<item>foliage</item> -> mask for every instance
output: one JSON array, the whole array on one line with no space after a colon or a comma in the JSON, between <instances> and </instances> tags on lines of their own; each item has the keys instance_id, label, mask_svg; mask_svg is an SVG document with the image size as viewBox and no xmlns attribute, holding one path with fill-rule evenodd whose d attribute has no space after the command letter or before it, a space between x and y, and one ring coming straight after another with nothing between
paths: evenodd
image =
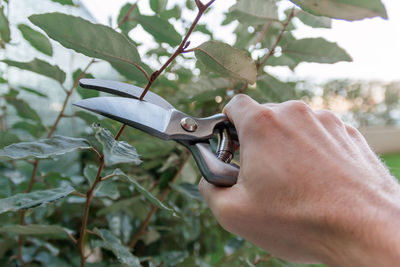
<instances>
[{"instance_id":1,"label":"foliage","mask_svg":"<svg viewBox=\"0 0 400 267\"><path fill-rule=\"evenodd\" d=\"M47 77L53 86L57 81L60 93L65 93L64 102L53 123L49 124L43 115L55 113L42 106L40 111L32 103L38 99L53 101L45 90L10 84L4 70L0 82L6 92L1 96L0 169L0 266L83 266L87 263L96 266L235 266L301 266L280 260L221 229L206 206L196 186L200 176L197 168L185 149L174 143L161 141L136 130L121 128L119 123L77 109L67 110L73 99L97 96L97 92L86 91L77 85L80 78L98 76L91 68L99 59L107 62L122 75L120 79L152 90L165 97L176 107L194 116L202 117L219 112L235 93L247 93L260 102L272 101L276 102L311 97L312 92L303 89L295 83L283 81L266 72L266 66L286 66L293 70L302 62L331 63L351 60L350 56L336 44L320 38L296 39L292 34L296 27L292 20L296 17L303 23L316 28L330 28L331 20L320 15L351 20L374 16L387 16L379 0L351 1L319 1L317 6L313 0L292 1L305 9L300 10L294 6L280 14L278 7L283 1L264 0L238 1L233 7L226 7L224 25L234 23L236 40L232 45L213 38L213 31L200 22L214 1L204 3L192 0L173 6L166 0L148 0L152 13L143 14L137 5L128 3L121 8L116 29L90 22L82 18L58 12L32 15L16 28L7 19L11 4L4 0L0 13L0 27L1 47L8 48L12 32L20 31L25 41L42 54L26 63L9 59L6 49L2 60L5 68L17 68ZM50 58L58 44L93 59L68 74ZM155 40L150 47L142 43L141 37L133 34L138 27L150 34ZM192 31L201 33L210 40L200 44L189 44ZM181 17L183 8L198 13L190 23ZM72 0L51 0L60 4L78 8ZM69 138L66 126L73 121L75 136ZM74 78L72 84L67 77ZM337 2L343 3L338 9Z\"/></svg>"}]
</instances>

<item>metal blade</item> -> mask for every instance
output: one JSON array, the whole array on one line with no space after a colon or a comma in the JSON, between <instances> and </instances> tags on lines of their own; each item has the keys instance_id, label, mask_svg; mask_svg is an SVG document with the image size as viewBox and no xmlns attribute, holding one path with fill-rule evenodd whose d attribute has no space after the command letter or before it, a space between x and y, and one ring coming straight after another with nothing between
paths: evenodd
<instances>
[{"instance_id":1,"label":"metal blade","mask_svg":"<svg viewBox=\"0 0 400 267\"><path fill-rule=\"evenodd\" d=\"M130 84L114 81L109 80L93 79L81 79L79 82L81 87L113 94L119 96L137 99L139 99L144 90L145 89ZM170 103L160 96L156 94L149 91L146 94L143 100L150 103L157 105L166 109L172 109L174 108Z\"/></svg>"},{"instance_id":2,"label":"metal blade","mask_svg":"<svg viewBox=\"0 0 400 267\"><path fill-rule=\"evenodd\" d=\"M162 139L170 139L170 135L165 132L169 124L171 115L175 109L165 109L157 105L151 103L129 98L117 97L96 97L87 99L81 100L73 104L74 105L94 112L121 122L128 125L146 132Z\"/></svg>"}]
</instances>

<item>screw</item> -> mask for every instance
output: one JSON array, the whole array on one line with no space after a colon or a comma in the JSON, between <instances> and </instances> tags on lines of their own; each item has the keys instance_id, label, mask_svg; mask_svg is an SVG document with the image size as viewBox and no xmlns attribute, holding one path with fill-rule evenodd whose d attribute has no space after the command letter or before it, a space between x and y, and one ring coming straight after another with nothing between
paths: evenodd
<instances>
[{"instance_id":1,"label":"screw","mask_svg":"<svg viewBox=\"0 0 400 267\"><path fill-rule=\"evenodd\" d=\"M188 117L186 117L182 119L180 123L183 129L189 132L195 132L197 130L198 126L197 122L192 118Z\"/></svg>"}]
</instances>

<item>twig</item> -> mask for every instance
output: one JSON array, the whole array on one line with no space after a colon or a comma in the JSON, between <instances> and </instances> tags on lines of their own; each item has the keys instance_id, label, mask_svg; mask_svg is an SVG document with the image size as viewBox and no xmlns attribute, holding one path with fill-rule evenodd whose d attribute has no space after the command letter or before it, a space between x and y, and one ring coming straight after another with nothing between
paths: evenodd
<instances>
[{"instance_id":1,"label":"twig","mask_svg":"<svg viewBox=\"0 0 400 267\"><path fill-rule=\"evenodd\" d=\"M79 81L85 74L89 68L94 62L96 60L92 59L76 80L74 82L67 94L65 98L63 106L52 127L47 136L47 138L51 138L54 133L60 121L64 114L65 109L70 98ZM31 191L36 180L37 173L40 161L41 160L35 160L33 163L33 168L31 176L28 187L26 191L26 193L32 192ZM23 240L23 236L19 234L18 239L18 256L17 256L23 266L27 265L23 262L22 254ZM25 216L26 212L24 209L20 214L20 224L23 225L25 224Z\"/></svg>"},{"instance_id":2,"label":"twig","mask_svg":"<svg viewBox=\"0 0 400 267\"><path fill-rule=\"evenodd\" d=\"M272 21L267 21L267 22L264 26L262 30L258 36L255 42L255 45L262 41L266 35L272 24Z\"/></svg>"},{"instance_id":3,"label":"twig","mask_svg":"<svg viewBox=\"0 0 400 267\"><path fill-rule=\"evenodd\" d=\"M257 63L257 70L259 71L261 68L266 62L274 53L276 48L281 40L287 28L287 27L295 15L295 9L293 8L286 21L283 25L283 27L277 39L273 45L269 50L268 52L261 61Z\"/></svg>"},{"instance_id":4,"label":"twig","mask_svg":"<svg viewBox=\"0 0 400 267\"><path fill-rule=\"evenodd\" d=\"M69 100L74 90L78 84L80 79L84 77L85 74L91 65L94 63L95 59L92 59L86 67L80 74L78 77L74 82L70 90L68 90L67 95L65 99L61 110L56 120L48 134L47 138L50 138L53 134L57 127L59 122L63 116L65 110Z\"/></svg>"},{"instance_id":5,"label":"twig","mask_svg":"<svg viewBox=\"0 0 400 267\"><path fill-rule=\"evenodd\" d=\"M188 42L188 39L204 13L207 9L215 0L210 0L207 4L203 4L200 0L195 0L196 4L198 8L198 13L190 28L189 29L181 43L174 53L165 63L160 69L154 72L153 73L150 77L150 79L143 92L139 99L142 100L154 82L158 77L169 65L179 54L183 53L188 46L189 46L190 42Z\"/></svg>"},{"instance_id":6,"label":"twig","mask_svg":"<svg viewBox=\"0 0 400 267\"><path fill-rule=\"evenodd\" d=\"M148 226L153 215L158 211L158 207L153 205L150 211L143 222L138 230L132 238L129 247L132 251L140 238L145 232ZM183 161L172 180L171 183L175 183L177 179L178 179L182 172L184 167L188 161L190 157L190 156L189 152L186 152ZM163 191L159 199L160 201L164 201L170 192L172 188L168 187Z\"/></svg>"},{"instance_id":7,"label":"twig","mask_svg":"<svg viewBox=\"0 0 400 267\"><path fill-rule=\"evenodd\" d=\"M101 178L101 182L105 181L112 178L116 176L116 174L112 174L105 176Z\"/></svg>"},{"instance_id":8,"label":"twig","mask_svg":"<svg viewBox=\"0 0 400 267\"><path fill-rule=\"evenodd\" d=\"M100 159L100 163L96 176L95 180L90 188L87 192L86 195L86 199L84 212L78 242L78 247L80 252L81 262L81 267L85 267L85 259L84 246L84 242L83 244L85 234L87 230L87 226L90 207L91 203L93 199L93 193L98 183L101 182L101 173L105 165L104 156Z\"/></svg>"}]
</instances>

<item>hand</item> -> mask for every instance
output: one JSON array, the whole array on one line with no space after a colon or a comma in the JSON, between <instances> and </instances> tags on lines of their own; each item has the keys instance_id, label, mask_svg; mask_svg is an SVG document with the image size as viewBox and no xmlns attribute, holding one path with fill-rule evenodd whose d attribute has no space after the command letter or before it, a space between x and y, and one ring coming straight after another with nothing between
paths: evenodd
<instances>
[{"instance_id":1,"label":"hand","mask_svg":"<svg viewBox=\"0 0 400 267\"><path fill-rule=\"evenodd\" d=\"M237 184L229 188L221 188L213 186L202 179L199 188L220 224L227 230L240 236L281 258L299 262L315 263L324 263L333 266L395 266L400 264L400 235L398 229L400 222L400 186L370 148L361 134L353 127L346 125L331 112L326 110L312 111L309 106L299 101L291 101L280 104L259 104L246 95L238 95L225 107L224 112L237 128L240 144L240 173Z\"/></svg>"}]
</instances>

